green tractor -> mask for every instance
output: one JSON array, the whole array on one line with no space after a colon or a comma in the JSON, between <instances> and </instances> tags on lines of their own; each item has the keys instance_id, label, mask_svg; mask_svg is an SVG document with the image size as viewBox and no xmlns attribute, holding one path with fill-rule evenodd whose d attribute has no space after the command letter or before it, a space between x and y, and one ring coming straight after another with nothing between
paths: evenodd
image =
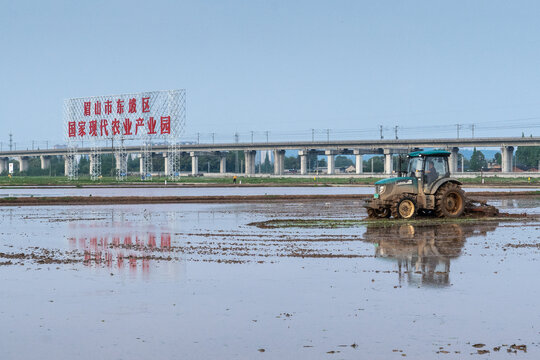
<instances>
[{"instance_id":1,"label":"green tractor","mask_svg":"<svg viewBox=\"0 0 540 360\"><path fill-rule=\"evenodd\" d=\"M367 201L365 205L369 218L387 218L391 216L398 218L409 219L417 215L426 215L433 214L439 217L455 218L460 216L464 213L467 203L465 194L461 187L461 182L454 178L450 177L448 162L449 152L438 150L418 151L408 154L408 165L406 174L399 173L399 177L381 180L375 183L376 191L373 198Z\"/></svg>"}]
</instances>

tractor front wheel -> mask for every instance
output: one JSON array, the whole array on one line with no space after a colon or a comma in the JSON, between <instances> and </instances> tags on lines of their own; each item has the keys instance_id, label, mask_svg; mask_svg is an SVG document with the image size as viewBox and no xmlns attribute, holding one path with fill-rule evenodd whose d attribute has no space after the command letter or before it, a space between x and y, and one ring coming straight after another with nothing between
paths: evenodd
<instances>
[{"instance_id":1,"label":"tractor front wheel","mask_svg":"<svg viewBox=\"0 0 540 360\"><path fill-rule=\"evenodd\" d=\"M381 218L389 218L391 216L391 212L389 208L383 208L377 212L378 217Z\"/></svg>"},{"instance_id":2,"label":"tractor front wheel","mask_svg":"<svg viewBox=\"0 0 540 360\"><path fill-rule=\"evenodd\" d=\"M397 219L401 218L404 219L408 219L412 218L416 215L417 209L416 203L414 199L409 196L405 195L400 197L396 203L392 208L392 216Z\"/></svg>"},{"instance_id":3,"label":"tractor front wheel","mask_svg":"<svg viewBox=\"0 0 540 360\"><path fill-rule=\"evenodd\" d=\"M384 208L380 210L369 208L367 211L369 219L370 218L388 218L391 216L391 212L389 208Z\"/></svg>"},{"instance_id":4,"label":"tractor front wheel","mask_svg":"<svg viewBox=\"0 0 540 360\"><path fill-rule=\"evenodd\" d=\"M435 211L437 216L440 217L456 218L462 215L464 211L465 207L465 195L463 191L458 184L451 183L447 183L439 188L436 194L435 201Z\"/></svg>"}]
</instances>

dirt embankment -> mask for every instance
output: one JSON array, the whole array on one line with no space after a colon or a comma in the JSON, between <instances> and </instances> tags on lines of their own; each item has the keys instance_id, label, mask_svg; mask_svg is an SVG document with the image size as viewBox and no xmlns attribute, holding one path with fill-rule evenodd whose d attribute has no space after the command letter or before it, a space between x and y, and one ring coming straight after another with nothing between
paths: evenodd
<instances>
[{"instance_id":1,"label":"dirt embankment","mask_svg":"<svg viewBox=\"0 0 540 360\"><path fill-rule=\"evenodd\" d=\"M308 201L359 200L368 199L373 195L369 194L342 194L340 195L274 195L224 196L133 196L109 197L87 196L51 197L16 197L0 198L0 206L26 206L49 205L88 205L111 204L156 204L179 203L239 203L279 201ZM537 191L521 191L517 192L467 192L468 197L487 199L518 198L523 197L540 196Z\"/></svg>"}]
</instances>

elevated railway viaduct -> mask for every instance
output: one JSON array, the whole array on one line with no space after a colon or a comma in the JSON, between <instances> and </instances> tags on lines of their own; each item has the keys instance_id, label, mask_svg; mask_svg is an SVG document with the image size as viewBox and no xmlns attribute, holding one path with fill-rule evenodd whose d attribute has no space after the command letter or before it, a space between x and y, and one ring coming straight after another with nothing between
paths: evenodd
<instances>
[{"instance_id":1,"label":"elevated railway viaduct","mask_svg":"<svg viewBox=\"0 0 540 360\"><path fill-rule=\"evenodd\" d=\"M458 173L458 153L460 148L483 147L494 147L502 153L502 161L501 172L509 175L514 171L513 158L514 150L519 146L540 146L540 137L494 137L492 138L462 138L379 140L315 141L232 143L210 144L188 144L180 146L180 151L191 156L193 176L198 173L198 157L202 155L212 155L220 158L220 173L226 173L225 159L226 153L232 151L243 151L245 160L244 173L248 175L255 175L255 155L257 151L272 151L274 156L274 175L284 175L284 159L286 150L297 150L301 163L300 175L308 175L307 157L311 154L323 155L327 157L327 175L335 174L335 156L340 154L355 155L356 165L356 174L361 175L363 171L363 155L384 155L385 161L384 174L388 176L393 173L393 166L392 155L409 152L415 149L433 148L446 149L451 152L450 161L450 169L452 173ZM7 171L9 159L13 158L19 161L21 171L27 171L30 157L40 157L42 170L50 167L50 156L63 156L66 162L70 161L67 148L53 148L50 149L0 151L0 173ZM168 147L166 144L160 145L152 145L152 152L161 154L167 158ZM141 146L126 146L127 153L137 154L141 152ZM81 155L90 155L92 150L88 147L77 148L77 153ZM103 147L100 153L114 153L113 148ZM165 174L169 173L166 167ZM90 156L91 165L93 160Z\"/></svg>"}]
</instances>

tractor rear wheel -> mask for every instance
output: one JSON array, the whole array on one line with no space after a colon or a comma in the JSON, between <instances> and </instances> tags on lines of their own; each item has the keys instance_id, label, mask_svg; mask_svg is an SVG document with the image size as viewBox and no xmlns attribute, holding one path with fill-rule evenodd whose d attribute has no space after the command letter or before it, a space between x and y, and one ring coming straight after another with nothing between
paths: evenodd
<instances>
[{"instance_id":1,"label":"tractor rear wheel","mask_svg":"<svg viewBox=\"0 0 540 360\"><path fill-rule=\"evenodd\" d=\"M442 217L455 218L460 216L463 214L465 207L465 194L458 184L450 183L446 183L439 188L436 194L435 199L435 212L438 217Z\"/></svg>"},{"instance_id":2,"label":"tractor rear wheel","mask_svg":"<svg viewBox=\"0 0 540 360\"><path fill-rule=\"evenodd\" d=\"M416 214L417 208L415 200L411 197L406 195L402 195L395 204L392 208L392 216L397 219L401 218L406 219L413 218Z\"/></svg>"}]
</instances>

